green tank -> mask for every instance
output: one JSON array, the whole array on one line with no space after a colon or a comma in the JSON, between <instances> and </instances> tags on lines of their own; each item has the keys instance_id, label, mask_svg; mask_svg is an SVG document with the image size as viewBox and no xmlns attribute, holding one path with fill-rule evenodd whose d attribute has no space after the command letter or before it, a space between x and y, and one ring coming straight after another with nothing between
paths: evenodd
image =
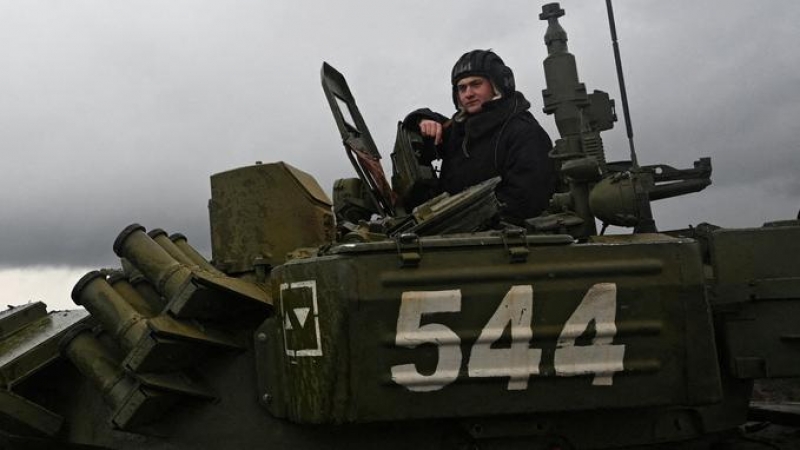
<instances>
[{"instance_id":1,"label":"green tank","mask_svg":"<svg viewBox=\"0 0 800 450\"><path fill-rule=\"evenodd\" d=\"M684 230L657 231L649 202L699 191L710 184L711 161L702 157L689 169L606 161L601 134L616 122L615 102L603 91L587 91L559 20L565 14L558 4L547 4L539 18L547 22L544 111L554 117L559 134L550 156L558 162L562 183L547 212L518 226L497 223L496 178L454 195L435 195L436 175L425 139L398 126L390 184L381 167L381 158L343 76L327 63L322 68L322 86L358 177L336 181L332 201L312 176L285 163L258 164L212 175L210 208L212 259L208 262L182 234L131 224L112 243L121 268L92 271L77 282L71 296L84 310L48 312L41 302L0 311L0 448L19 449L406 449L723 449L800 448L800 394L792 379L800 376L800 220L772 221L759 228L727 229L704 223ZM604 235L607 225L633 229L622 234Z\"/></svg>"}]
</instances>

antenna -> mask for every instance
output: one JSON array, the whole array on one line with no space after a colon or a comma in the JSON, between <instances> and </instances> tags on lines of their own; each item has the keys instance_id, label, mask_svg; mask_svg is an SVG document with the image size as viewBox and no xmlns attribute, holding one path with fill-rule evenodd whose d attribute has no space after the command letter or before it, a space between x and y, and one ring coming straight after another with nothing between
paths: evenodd
<instances>
[{"instance_id":1,"label":"antenna","mask_svg":"<svg viewBox=\"0 0 800 450\"><path fill-rule=\"evenodd\" d=\"M613 10L612 0L606 0L612 44L614 52L617 76L619 82L623 111L630 151L632 180L634 184L635 200L638 207L638 222L634 228L634 232L644 233L657 231L653 217L647 188L652 183L646 183L643 179L652 175L643 173L638 163L633 138L633 133L624 78Z\"/></svg>"},{"instance_id":2,"label":"antenna","mask_svg":"<svg viewBox=\"0 0 800 450\"><path fill-rule=\"evenodd\" d=\"M606 0L608 17L616 66L616 70L620 88L623 111L624 118L631 156L631 162L634 170L638 170L639 167L634 145L632 125L630 117L628 102L621 61L621 57L619 48L613 9L612 0Z\"/></svg>"}]
</instances>

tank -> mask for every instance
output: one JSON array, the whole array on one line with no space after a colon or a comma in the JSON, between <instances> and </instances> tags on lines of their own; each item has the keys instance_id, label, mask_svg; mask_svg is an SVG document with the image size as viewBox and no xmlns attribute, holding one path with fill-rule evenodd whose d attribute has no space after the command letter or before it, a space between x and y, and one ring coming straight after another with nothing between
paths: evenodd
<instances>
[{"instance_id":1,"label":"tank","mask_svg":"<svg viewBox=\"0 0 800 450\"><path fill-rule=\"evenodd\" d=\"M797 379L800 369L800 219L776 220L757 228L730 229L704 223L686 229L659 231L650 211L650 202L700 191L711 183L711 160L701 157L686 169L627 161L607 162L601 135L618 121L615 102L605 91L589 91L581 81L561 23L565 11L553 2L542 7L546 43L544 113L552 115L559 132L550 156L558 162L561 184L546 213L517 225L498 223L494 178L454 195L437 194L435 160L425 139L398 126L390 178L384 174L379 153L342 73L323 63L322 86L357 177L335 181L332 201L310 174L282 162L244 167L212 175L209 208L212 254L209 261L181 234L131 223L110 246L120 259L120 268L90 271L76 283L71 296L81 310L50 312L39 302L0 312L0 447L18 449L214 449L218 448L367 449L721 449L800 448L800 411ZM604 234L612 225L624 232Z\"/></svg>"}]
</instances>

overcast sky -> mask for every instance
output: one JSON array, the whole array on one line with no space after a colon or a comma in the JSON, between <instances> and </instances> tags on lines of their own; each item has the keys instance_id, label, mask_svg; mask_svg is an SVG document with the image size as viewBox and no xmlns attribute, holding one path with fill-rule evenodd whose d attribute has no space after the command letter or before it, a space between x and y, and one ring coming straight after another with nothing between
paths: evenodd
<instances>
[{"instance_id":1,"label":"overcast sky","mask_svg":"<svg viewBox=\"0 0 800 450\"><path fill-rule=\"evenodd\" d=\"M40 298L53 305L65 300L75 279L91 267L118 265L111 247L116 234L132 222L186 234L194 246L210 256L207 206L210 174L257 162L285 161L309 173L329 192L334 179L353 176L319 83L320 65L326 60L345 75L376 141L388 163L397 121L411 110L425 105L450 115L449 72L456 58L472 48L493 48L515 71L518 88L532 101L535 115L554 138L557 134L551 118L541 114L545 23L537 19L544 1L508 0L493 3L459 0L385 2L372 0L220 1L4 1L0 1L0 171L0 292L7 305ZM789 0L734 1L730 0L616 0L615 9L639 159L642 164L664 163L687 169L699 156L712 156L714 184L702 193L653 204L660 229L677 228L706 221L729 227L759 226L766 220L793 218L800 207L800 145L795 137L800 108L800 2ZM600 0L561 1L568 14L561 20L578 63L579 75L588 88L605 90L619 100L604 2ZM624 123L604 135L609 160L628 158Z\"/></svg>"}]
</instances>

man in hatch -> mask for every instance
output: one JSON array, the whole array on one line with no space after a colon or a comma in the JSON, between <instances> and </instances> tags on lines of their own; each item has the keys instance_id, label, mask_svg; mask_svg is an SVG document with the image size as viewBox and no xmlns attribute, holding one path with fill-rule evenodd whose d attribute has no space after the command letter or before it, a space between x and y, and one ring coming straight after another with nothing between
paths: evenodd
<instances>
[{"instance_id":1,"label":"man in hatch","mask_svg":"<svg viewBox=\"0 0 800 450\"><path fill-rule=\"evenodd\" d=\"M521 224L524 219L537 216L546 209L549 200L555 189L557 177L554 162L547 156L553 145L549 137L529 111L530 104L521 93L516 91L513 73L496 54L489 50L474 50L461 56L452 69L452 98L457 111L451 119L427 109L415 110L404 119L404 127L432 139L442 160L440 186L443 191L453 194L498 175L502 179L496 190L496 195L501 204L501 216L506 222Z\"/></svg>"}]
</instances>

